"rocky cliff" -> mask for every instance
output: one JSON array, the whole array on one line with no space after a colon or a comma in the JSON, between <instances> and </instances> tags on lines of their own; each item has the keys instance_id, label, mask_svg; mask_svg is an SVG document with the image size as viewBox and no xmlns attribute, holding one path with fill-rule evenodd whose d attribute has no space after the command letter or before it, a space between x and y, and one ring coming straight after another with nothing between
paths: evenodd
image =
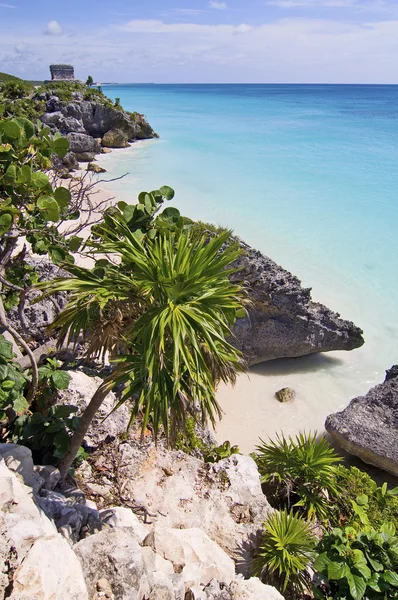
<instances>
[{"instance_id":1,"label":"rocky cliff","mask_svg":"<svg viewBox=\"0 0 398 600\"><path fill-rule=\"evenodd\" d=\"M45 113L41 118L42 122L54 131L59 131L68 138L70 145L70 152L74 154L78 161L92 161L97 153L101 152L102 147L111 148L122 148L137 140L158 137L142 114L125 112L119 107L114 106L107 98L102 103L98 98L93 100L85 100L82 92L72 92L72 101L61 101L56 92L46 91L38 95L38 101L45 102ZM69 153L63 163L66 167L73 159Z\"/></svg>"},{"instance_id":2,"label":"rocky cliff","mask_svg":"<svg viewBox=\"0 0 398 600\"><path fill-rule=\"evenodd\" d=\"M394 366L386 372L386 377L383 383L372 388L366 395L353 399L345 410L328 416L326 420L325 427L337 444L351 454L358 456L365 462L376 466L398 477L398 366Z\"/></svg>"},{"instance_id":3,"label":"rocky cliff","mask_svg":"<svg viewBox=\"0 0 398 600\"><path fill-rule=\"evenodd\" d=\"M362 330L350 321L341 319L339 315L323 305L311 301L311 288L303 288L299 279L259 252L242 243L245 254L235 262L239 270L234 276L234 280L244 282L247 287L250 303L247 317L238 320L234 327L232 343L241 350L251 365L278 358L297 357L313 353L340 350L352 350L363 345Z\"/></svg>"},{"instance_id":4,"label":"rocky cliff","mask_svg":"<svg viewBox=\"0 0 398 600\"><path fill-rule=\"evenodd\" d=\"M234 456L206 469L204 463L181 452L172 452L127 440L117 444L123 448L119 457L111 443L99 437L95 427L89 434L102 446L92 470L96 470L97 483L92 483L86 463L81 466L78 477L98 502L122 500L123 506L108 505L102 510L78 488L70 485L59 487L59 472L52 466L34 466L29 448L12 444L0 444L0 598L15 600L41 599L46 600L205 600L284 600L274 587L262 584L257 578L244 579L236 570L242 570L242 562L248 569L250 552L264 520L271 510L261 490L259 475L251 457ZM110 453L104 450L104 444L109 446Z\"/></svg>"}]
</instances>

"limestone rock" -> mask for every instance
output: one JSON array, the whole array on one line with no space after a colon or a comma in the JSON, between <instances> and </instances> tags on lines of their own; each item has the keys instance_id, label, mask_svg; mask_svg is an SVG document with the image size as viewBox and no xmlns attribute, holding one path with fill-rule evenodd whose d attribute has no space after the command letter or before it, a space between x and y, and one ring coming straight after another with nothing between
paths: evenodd
<instances>
[{"instance_id":1,"label":"limestone rock","mask_svg":"<svg viewBox=\"0 0 398 600\"><path fill-rule=\"evenodd\" d=\"M353 399L345 410L328 416L326 420L325 427L337 444L349 453L357 456L365 462L380 468L398 477L398 366L393 366L387 373L384 383L374 387L364 396Z\"/></svg>"},{"instance_id":2,"label":"limestone rock","mask_svg":"<svg viewBox=\"0 0 398 600\"><path fill-rule=\"evenodd\" d=\"M126 112L118 110L111 106L92 101L85 101L81 102L70 102L61 108L62 114L66 117L73 117L82 122L87 133L92 136L98 136L102 137L106 132L112 129L118 129L124 132L129 140L149 138L157 136L153 130L142 115L135 114L135 117Z\"/></svg>"},{"instance_id":3,"label":"limestone rock","mask_svg":"<svg viewBox=\"0 0 398 600\"><path fill-rule=\"evenodd\" d=\"M235 265L242 269L232 276L233 281L244 282L248 285L250 304L247 317L238 319L234 327L231 342L242 351L250 364L254 364L279 358L304 356L313 353L337 350L350 350L363 346L362 330L349 321L342 320L339 315L324 306L311 300L311 289L302 288L299 279L259 252L242 243L245 254L236 261Z\"/></svg>"},{"instance_id":4,"label":"limestone rock","mask_svg":"<svg viewBox=\"0 0 398 600\"><path fill-rule=\"evenodd\" d=\"M99 142L91 136L84 133L70 133L66 136L68 140L70 145L70 151L73 152L79 156L87 154L96 154L100 153L101 147Z\"/></svg>"},{"instance_id":5,"label":"limestone rock","mask_svg":"<svg viewBox=\"0 0 398 600\"><path fill-rule=\"evenodd\" d=\"M25 446L8 443L6 444L0 444L0 455L9 469L19 474L26 485L31 487L37 492L43 484L43 479L34 471L33 467L32 452Z\"/></svg>"},{"instance_id":6,"label":"limestone rock","mask_svg":"<svg viewBox=\"0 0 398 600\"><path fill-rule=\"evenodd\" d=\"M95 594L98 580L105 579L109 582L112 592L116 598L126 600L140 600L139 592L141 579L144 573L144 564L141 547L127 529L115 529L106 530L86 538L74 546L74 550L81 563L86 581L90 598Z\"/></svg>"},{"instance_id":7,"label":"limestone rock","mask_svg":"<svg viewBox=\"0 0 398 600\"><path fill-rule=\"evenodd\" d=\"M146 445L135 445L133 441L120 443L116 442L107 445L107 451L120 466L118 471L119 485L123 487L123 497L130 498L149 515L148 522L156 522L170 528L200 528L230 556L237 561L239 571L247 575L250 570L251 551L256 547L257 536L261 535L263 523L272 511L261 489L260 478L255 462L248 456L234 455L215 464L207 464L200 460L181 452L163 450L159 444L157 448L152 442Z\"/></svg>"},{"instance_id":8,"label":"limestone rock","mask_svg":"<svg viewBox=\"0 0 398 600\"><path fill-rule=\"evenodd\" d=\"M101 153L106 154L110 153L113 151L111 150L113 149L109 148L102 147L101 152Z\"/></svg>"},{"instance_id":9,"label":"limestone rock","mask_svg":"<svg viewBox=\"0 0 398 600\"><path fill-rule=\"evenodd\" d=\"M296 395L294 390L290 388L282 388L282 389L276 392L275 395L279 402L283 403L292 401L294 400Z\"/></svg>"},{"instance_id":10,"label":"limestone rock","mask_svg":"<svg viewBox=\"0 0 398 600\"><path fill-rule=\"evenodd\" d=\"M274 588L264 584L257 578L252 578L248 580L237 579L232 583L229 589L231 594L231 600L283 600L283 596Z\"/></svg>"},{"instance_id":11,"label":"limestone rock","mask_svg":"<svg viewBox=\"0 0 398 600\"><path fill-rule=\"evenodd\" d=\"M5 460L0 458L0 563L3 567L0 577L0 597L4 597L5 588L8 588L7 598L14 600L26 600L34 598L45 600L60 600L66 598L73 600L88 600L87 591L79 562L67 542L58 534L54 525L36 503L37 497L31 488L22 483L23 479L31 482L35 475L33 468L30 473L28 463L25 459L23 468L14 472L7 467ZM13 456L17 463L20 458L13 444L10 444L9 452L2 451L8 457Z\"/></svg>"},{"instance_id":12,"label":"limestone rock","mask_svg":"<svg viewBox=\"0 0 398 600\"><path fill-rule=\"evenodd\" d=\"M112 410L116 403L115 395L111 392L101 406L91 424L87 435L85 439L88 446L95 447L108 438L112 439L126 431L130 418L130 414L127 405L122 406L103 422L102 421ZM80 412L84 411L93 395L102 382L101 378L95 377L91 377L80 371L68 371L71 379L68 389L59 393L59 403L76 405Z\"/></svg>"},{"instance_id":13,"label":"limestone rock","mask_svg":"<svg viewBox=\"0 0 398 600\"><path fill-rule=\"evenodd\" d=\"M144 545L150 546L152 550L174 564L174 570L180 572L187 588L197 585L206 586L213 578L228 584L235 578L235 566L232 560L216 543L211 540L203 530L198 528L182 529L169 528L156 525L154 529L144 541Z\"/></svg>"},{"instance_id":14,"label":"limestone rock","mask_svg":"<svg viewBox=\"0 0 398 600\"><path fill-rule=\"evenodd\" d=\"M138 519L131 509L123 507L113 507L101 510L99 513L100 518L103 524L107 525L112 528L123 528L127 527L134 531L134 535L139 542L142 542L148 534L148 530Z\"/></svg>"},{"instance_id":15,"label":"limestone rock","mask_svg":"<svg viewBox=\"0 0 398 600\"><path fill-rule=\"evenodd\" d=\"M87 167L87 171L90 171L94 173L98 174L106 172L106 169L105 169L97 164L92 162L90 162Z\"/></svg>"},{"instance_id":16,"label":"limestone rock","mask_svg":"<svg viewBox=\"0 0 398 600\"><path fill-rule=\"evenodd\" d=\"M105 133L102 139L102 146L110 148L124 148L128 146L128 137L126 133L119 129L111 129Z\"/></svg>"},{"instance_id":17,"label":"limestone rock","mask_svg":"<svg viewBox=\"0 0 398 600\"><path fill-rule=\"evenodd\" d=\"M41 489L44 490L54 490L60 480L61 476L59 470L55 467L51 465L35 465L34 469L37 474L42 478L43 482Z\"/></svg>"},{"instance_id":18,"label":"limestone rock","mask_svg":"<svg viewBox=\"0 0 398 600\"><path fill-rule=\"evenodd\" d=\"M16 570L13 577L13 590L10 596L10 600L30 600L34 599L41 600L88 600L87 592L79 561L66 541L59 535L47 538L41 538L35 541L27 556Z\"/></svg>"}]
</instances>

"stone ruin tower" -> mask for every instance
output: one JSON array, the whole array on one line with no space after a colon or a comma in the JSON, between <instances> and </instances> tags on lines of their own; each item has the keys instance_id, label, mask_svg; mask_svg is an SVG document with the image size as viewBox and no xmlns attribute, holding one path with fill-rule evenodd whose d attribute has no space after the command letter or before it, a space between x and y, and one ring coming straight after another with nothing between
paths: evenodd
<instances>
[{"instance_id":1,"label":"stone ruin tower","mask_svg":"<svg viewBox=\"0 0 398 600\"><path fill-rule=\"evenodd\" d=\"M72 65L62 64L58 64L54 65L50 65L50 69L52 81L71 81L75 79L74 74L74 68Z\"/></svg>"}]
</instances>

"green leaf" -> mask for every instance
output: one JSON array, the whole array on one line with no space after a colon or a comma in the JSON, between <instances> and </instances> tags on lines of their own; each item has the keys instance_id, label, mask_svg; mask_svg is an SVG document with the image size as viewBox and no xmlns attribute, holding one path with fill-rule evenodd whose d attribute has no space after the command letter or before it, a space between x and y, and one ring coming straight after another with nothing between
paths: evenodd
<instances>
[{"instance_id":1,"label":"green leaf","mask_svg":"<svg viewBox=\"0 0 398 600\"><path fill-rule=\"evenodd\" d=\"M8 391L14 388L15 386L15 382L12 380L6 380L1 383L1 388L6 391Z\"/></svg>"},{"instance_id":2,"label":"green leaf","mask_svg":"<svg viewBox=\"0 0 398 600\"><path fill-rule=\"evenodd\" d=\"M339 580L346 577L350 574L350 570L347 564L338 562L330 562L327 569L328 579L333 580Z\"/></svg>"},{"instance_id":3,"label":"green leaf","mask_svg":"<svg viewBox=\"0 0 398 600\"><path fill-rule=\"evenodd\" d=\"M17 117L12 120L16 122L24 133L26 138L29 139L33 137L35 133L35 131L33 123L28 119L24 117Z\"/></svg>"},{"instance_id":4,"label":"green leaf","mask_svg":"<svg viewBox=\"0 0 398 600\"><path fill-rule=\"evenodd\" d=\"M54 385L58 390L64 390L68 388L70 381L71 377L70 376L67 372L59 370L58 370L54 372L53 373L51 377L51 378Z\"/></svg>"},{"instance_id":5,"label":"green leaf","mask_svg":"<svg viewBox=\"0 0 398 600\"><path fill-rule=\"evenodd\" d=\"M174 198L175 193L173 189L171 187L167 186L163 186L158 190L161 192L162 196L166 198L166 200L170 200Z\"/></svg>"},{"instance_id":6,"label":"green leaf","mask_svg":"<svg viewBox=\"0 0 398 600\"><path fill-rule=\"evenodd\" d=\"M58 204L61 209L65 208L70 205L71 197L71 193L67 188L63 187L58 187L54 192L54 197Z\"/></svg>"},{"instance_id":7,"label":"green leaf","mask_svg":"<svg viewBox=\"0 0 398 600\"><path fill-rule=\"evenodd\" d=\"M386 522L384 523L383 523L380 530L381 532L391 536L394 536L396 532L396 528L393 522Z\"/></svg>"},{"instance_id":8,"label":"green leaf","mask_svg":"<svg viewBox=\"0 0 398 600\"><path fill-rule=\"evenodd\" d=\"M2 116L4 114L5 110L5 106L1 104L0 105L0 116Z\"/></svg>"},{"instance_id":9,"label":"green leaf","mask_svg":"<svg viewBox=\"0 0 398 600\"><path fill-rule=\"evenodd\" d=\"M12 343L5 339L3 335L0 334L0 356L8 360L12 360L13 358L13 347Z\"/></svg>"},{"instance_id":10,"label":"green leaf","mask_svg":"<svg viewBox=\"0 0 398 600\"><path fill-rule=\"evenodd\" d=\"M126 222L129 223L133 218L136 210L136 206L134 205L126 205L123 210L123 216Z\"/></svg>"},{"instance_id":11,"label":"green leaf","mask_svg":"<svg viewBox=\"0 0 398 600\"><path fill-rule=\"evenodd\" d=\"M365 494L363 494L358 496L357 495L356 501L359 506L366 507L368 506L369 497Z\"/></svg>"},{"instance_id":12,"label":"green leaf","mask_svg":"<svg viewBox=\"0 0 398 600\"><path fill-rule=\"evenodd\" d=\"M15 165L14 164L10 164L7 169L4 175L4 179L8 182L10 182L15 183L17 179L17 170Z\"/></svg>"},{"instance_id":13,"label":"green leaf","mask_svg":"<svg viewBox=\"0 0 398 600\"><path fill-rule=\"evenodd\" d=\"M68 433L64 430L60 430L54 437L54 444L55 448L58 453L58 455L62 456L69 450L70 444L70 439Z\"/></svg>"},{"instance_id":14,"label":"green leaf","mask_svg":"<svg viewBox=\"0 0 398 600\"><path fill-rule=\"evenodd\" d=\"M51 246L48 251L53 262L58 265L65 261L66 257L66 253L61 247L55 246Z\"/></svg>"},{"instance_id":15,"label":"green leaf","mask_svg":"<svg viewBox=\"0 0 398 600\"><path fill-rule=\"evenodd\" d=\"M28 165L23 165L19 171L17 177L17 183L21 184L25 183L29 184L31 181L32 171L30 166Z\"/></svg>"},{"instance_id":16,"label":"green leaf","mask_svg":"<svg viewBox=\"0 0 398 600\"><path fill-rule=\"evenodd\" d=\"M13 219L11 215L9 213L5 213L0 216L0 236L2 236L6 233L11 229L13 223Z\"/></svg>"},{"instance_id":17,"label":"green leaf","mask_svg":"<svg viewBox=\"0 0 398 600\"><path fill-rule=\"evenodd\" d=\"M48 178L45 174L40 171L37 171L32 173L31 179L31 183L32 187L36 190L43 190L46 188L50 190L51 190L51 186L50 186Z\"/></svg>"},{"instance_id":18,"label":"green leaf","mask_svg":"<svg viewBox=\"0 0 398 600\"><path fill-rule=\"evenodd\" d=\"M15 140L20 138L22 132L20 127L17 122L14 121L16 120L7 120L9 121L4 121L0 123L0 130L4 131L4 136L9 139L11 140Z\"/></svg>"},{"instance_id":19,"label":"green leaf","mask_svg":"<svg viewBox=\"0 0 398 600\"><path fill-rule=\"evenodd\" d=\"M347 577L347 579L351 595L353 598L353 600L361 600L365 594L366 590L366 582L362 576L350 573Z\"/></svg>"},{"instance_id":20,"label":"green leaf","mask_svg":"<svg viewBox=\"0 0 398 600\"><path fill-rule=\"evenodd\" d=\"M69 249L72 252L77 252L79 249L83 241L83 238L78 236L74 236L70 238L68 243Z\"/></svg>"},{"instance_id":21,"label":"green leaf","mask_svg":"<svg viewBox=\"0 0 398 600\"><path fill-rule=\"evenodd\" d=\"M7 376L7 365L0 364L0 380L3 381Z\"/></svg>"},{"instance_id":22,"label":"green leaf","mask_svg":"<svg viewBox=\"0 0 398 600\"><path fill-rule=\"evenodd\" d=\"M29 404L25 398L21 395L19 395L13 403L13 408L17 414L21 414L27 410L29 408Z\"/></svg>"},{"instance_id":23,"label":"green leaf","mask_svg":"<svg viewBox=\"0 0 398 600\"><path fill-rule=\"evenodd\" d=\"M69 418L71 414L77 413L78 409L76 406L70 405L53 405L49 410L49 415L62 419Z\"/></svg>"},{"instance_id":24,"label":"green leaf","mask_svg":"<svg viewBox=\"0 0 398 600\"><path fill-rule=\"evenodd\" d=\"M396 572L390 571L385 571L382 575L382 577L386 582L395 587L398 587L398 575Z\"/></svg>"},{"instance_id":25,"label":"green leaf","mask_svg":"<svg viewBox=\"0 0 398 600\"><path fill-rule=\"evenodd\" d=\"M56 154L61 158L63 158L67 153L69 149L69 143L67 139L63 137L58 137L60 138L55 139L53 143L53 149Z\"/></svg>"},{"instance_id":26,"label":"green leaf","mask_svg":"<svg viewBox=\"0 0 398 600\"><path fill-rule=\"evenodd\" d=\"M59 220L60 216L60 211L59 206L55 199L50 196L41 196L37 202L37 207L41 210L44 220L49 221L55 222Z\"/></svg>"}]
</instances>

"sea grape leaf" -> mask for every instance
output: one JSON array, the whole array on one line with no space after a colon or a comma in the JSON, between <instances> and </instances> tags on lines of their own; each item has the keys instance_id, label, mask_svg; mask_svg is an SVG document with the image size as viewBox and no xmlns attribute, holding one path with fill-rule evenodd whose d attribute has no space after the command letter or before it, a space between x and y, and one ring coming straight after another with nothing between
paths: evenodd
<instances>
[{"instance_id":1,"label":"sea grape leaf","mask_svg":"<svg viewBox=\"0 0 398 600\"><path fill-rule=\"evenodd\" d=\"M3 335L0 334L0 356L1 356L6 359L11 360L13 359L13 347L12 343L5 339Z\"/></svg>"},{"instance_id":2,"label":"sea grape leaf","mask_svg":"<svg viewBox=\"0 0 398 600\"><path fill-rule=\"evenodd\" d=\"M51 379L55 387L59 390L64 390L68 388L70 381L70 376L67 372L59 370L56 371L51 374Z\"/></svg>"}]
</instances>

